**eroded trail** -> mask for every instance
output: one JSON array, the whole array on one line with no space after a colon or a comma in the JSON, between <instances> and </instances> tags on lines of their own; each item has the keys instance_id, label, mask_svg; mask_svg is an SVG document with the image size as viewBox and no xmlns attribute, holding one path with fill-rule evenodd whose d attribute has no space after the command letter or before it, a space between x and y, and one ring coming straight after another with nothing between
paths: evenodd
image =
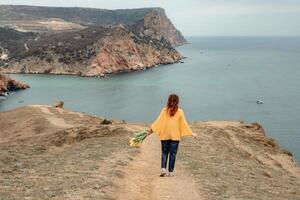
<instances>
[{"instance_id":1,"label":"eroded trail","mask_svg":"<svg viewBox=\"0 0 300 200\"><path fill-rule=\"evenodd\" d=\"M159 138L154 134L152 134L146 139L141 148L140 154L136 157L134 161L129 164L127 169L125 173L124 181L120 187L120 192L117 199L123 200L133 199L131 200L140 199L162 200L166 199L179 200L185 199L194 200L198 200L205 199L203 195L198 191L201 191L199 187L196 183L193 178L182 166L179 159L176 162L175 173L175 177L159 177L160 169L160 162L161 150Z\"/></svg>"}]
</instances>

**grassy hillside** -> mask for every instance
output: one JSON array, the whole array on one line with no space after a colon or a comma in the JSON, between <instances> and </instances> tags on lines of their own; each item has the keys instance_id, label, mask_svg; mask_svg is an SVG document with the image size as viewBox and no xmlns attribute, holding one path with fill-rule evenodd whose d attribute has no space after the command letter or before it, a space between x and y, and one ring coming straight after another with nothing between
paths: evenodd
<instances>
[{"instance_id":1,"label":"grassy hillside","mask_svg":"<svg viewBox=\"0 0 300 200\"><path fill-rule=\"evenodd\" d=\"M198 138L185 138L180 142L179 155L176 164L174 177L159 178L160 166L160 142L158 136L154 134L148 137L139 149L129 147L128 141L134 132L146 129L147 126L107 120L85 114L50 106L35 105L20 108L0 113L0 198L8 200L13 199L124 199L139 200L181 199L198 200L235 199L246 199L281 200L285 199L298 200L300 195L300 170L294 162L290 152L280 148L273 139L267 138L261 126L257 124L221 121L213 122L197 122L191 123L192 130L198 134Z\"/></svg>"}]
</instances>

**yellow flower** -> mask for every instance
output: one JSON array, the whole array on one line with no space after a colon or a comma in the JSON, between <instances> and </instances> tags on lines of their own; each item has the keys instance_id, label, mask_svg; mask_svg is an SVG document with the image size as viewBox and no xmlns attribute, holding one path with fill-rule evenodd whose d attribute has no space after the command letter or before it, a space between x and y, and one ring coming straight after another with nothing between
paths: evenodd
<instances>
[{"instance_id":1,"label":"yellow flower","mask_svg":"<svg viewBox=\"0 0 300 200\"><path fill-rule=\"evenodd\" d=\"M133 147L140 147L140 146L144 139L148 136L148 132L146 131L143 132L135 133L133 139L132 137L129 141L130 146Z\"/></svg>"}]
</instances>

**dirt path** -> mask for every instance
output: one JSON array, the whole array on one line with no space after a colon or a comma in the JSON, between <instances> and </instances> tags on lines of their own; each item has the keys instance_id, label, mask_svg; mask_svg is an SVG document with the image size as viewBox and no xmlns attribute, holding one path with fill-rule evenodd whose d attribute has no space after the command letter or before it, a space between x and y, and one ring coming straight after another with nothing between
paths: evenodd
<instances>
[{"instance_id":1,"label":"dirt path","mask_svg":"<svg viewBox=\"0 0 300 200\"><path fill-rule=\"evenodd\" d=\"M48 106L40 105L31 105L31 107L40 108L41 112L43 112L45 114L46 118L52 125L63 128L69 128L74 127L71 125L66 123L64 119L59 117L60 116L55 115L49 108L50 108L50 106L46 107ZM59 112L62 114L62 111Z\"/></svg>"},{"instance_id":2,"label":"dirt path","mask_svg":"<svg viewBox=\"0 0 300 200\"><path fill-rule=\"evenodd\" d=\"M195 182L193 178L182 166L179 160L177 160L175 170L175 177L159 177L160 169L160 162L161 150L159 138L154 134L153 134L146 139L141 148L141 152L135 159L128 167L125 174L124 181L121 186L121 190L119 194L117 199L124 200L130 199L133 200L137 199L152 200L168 200L166 199L179 200L185 199L194 200L198 200L205 199L203 195L199 192L200 190L199 186Z\"/></svg>"}]
</instances>

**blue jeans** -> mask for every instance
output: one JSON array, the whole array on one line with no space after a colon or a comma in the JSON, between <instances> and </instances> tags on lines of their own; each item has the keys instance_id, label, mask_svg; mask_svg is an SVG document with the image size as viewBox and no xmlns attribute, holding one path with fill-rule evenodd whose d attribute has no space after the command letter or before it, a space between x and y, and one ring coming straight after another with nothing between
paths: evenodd
<instances>
[{"instance_id":1,"label":"blue jeans","mask_svg":"<svg viewBox=\"0 0 300 200\"><path fill-rule=\"evenodd\" d=\"M161 141L162 147L162 151L161 164L161 168L165 168L167 167L167 163L168 157L169 155L169 166L168 168L169 172L173 172L175 165L176 156L179 144L179 141L167 140L163 140Z\"/></svg>"}]
</instances>

